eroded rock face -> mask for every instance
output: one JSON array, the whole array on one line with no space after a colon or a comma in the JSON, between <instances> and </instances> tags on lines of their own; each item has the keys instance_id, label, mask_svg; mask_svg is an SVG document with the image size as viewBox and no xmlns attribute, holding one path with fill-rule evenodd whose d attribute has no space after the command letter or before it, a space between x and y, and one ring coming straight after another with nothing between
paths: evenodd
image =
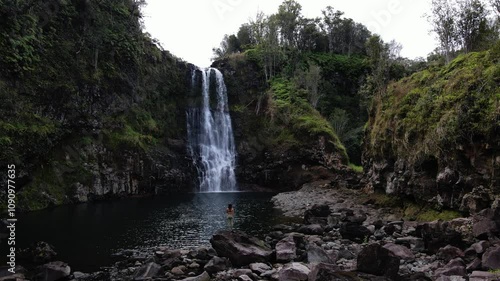
<instances>
[{"instance_id":1,"label":"eroded rock face","mask_svg":"<svg viewBox=\"0 0 500 281\"><path fill-rule=\"evenodd\" d=\"M273 251L262 241L254 237L248 235L240 231L233 231L219 230L209 241L219 256L228 258L233 265L240 266L246 265L257 262L266 262L270 260Z\"/></svg>"},{"instance_id":2,"label":"eroded rock face","mask_svg":"<svg viewBox=\"0 0 500 281\"><path fill-rule=\"evenodd\" d=\"M499 190L493 190L493 183L500 180L491 178L494 170L499 170L490 159L482 159L482 167L471 167L466 163L458 163L458 166L453 168L446 165L446 160L431 157L418 163L411 163L402 158L388 156L386 159L376 159L365 157L363 161L364 170L367 171L363 179L365 190L383 190L389 194L409 196L446 208L459 209L464 212L476 213L485 208L491 207Z\"/></svg>"}]
</instances>

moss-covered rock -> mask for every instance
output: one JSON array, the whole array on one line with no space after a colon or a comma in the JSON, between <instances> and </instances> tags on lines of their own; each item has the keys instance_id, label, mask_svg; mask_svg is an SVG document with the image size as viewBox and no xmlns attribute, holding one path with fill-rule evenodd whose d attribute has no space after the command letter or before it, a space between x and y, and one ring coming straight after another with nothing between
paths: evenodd
<instances>
[{"instance_id":1,"label":"moss-covered rock","mask_svg":"<svg viewBox=\"0 0 500 281\"><path fill-rule=\"evenodd\" d=\"M367 184L369 188L383 189L388 193L398 194L432 202L441 207L457 208L461 206L463 196L476 187L481 186L488 187L495 195L500 193L500 42L496 47L488 51L461 55L446 66L429 68L389 85L385 93L375 98L365 138L364 167L367 172Z\"/></svg>"}]
</instances>

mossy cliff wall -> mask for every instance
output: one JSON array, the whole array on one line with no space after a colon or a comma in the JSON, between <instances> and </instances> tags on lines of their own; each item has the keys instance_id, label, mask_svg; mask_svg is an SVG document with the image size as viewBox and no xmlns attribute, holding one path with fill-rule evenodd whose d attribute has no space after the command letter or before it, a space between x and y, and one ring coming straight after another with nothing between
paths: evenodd
<instances>
[{"instance_id":1,"label":"mossy cliff wall","mask_svg":"<svg viewBox=\"0 0 500 281\"><path fill-rule=\"evenodd\" d=\"M191 191L195 170L186 154L185 97L190 85L190 67L159 47L140 27L139 2L130 0L108 1L54 1L50 15L41 1L16 1L4 0L0 6L0 106L0 166L5 168L9 164L16 164L17 207L22 210L34 210L53 205L117 196L137 195L164 191L168 192ZM5 189L2 190L0 202L5 203ZM0 173L2 182L6 182L6 173Z\"/></svg>"},{"instance_id":2,"label":"mossy cliff wall","mask_svg":"<svg viewBox=\"0 0 500 281\"><path fill-rule=\"evenodd\" d=\"M274 78L269 83L265 80L263 70L245 54L235 54L225 59L214 62L213 66L218 68L223 72L228 90L230 108L237 147L237 177L241 186L247 188L258 186L280 190L294 189L311 180L343 174L348 161L345 149L338 139L330 125L308 102L306 92L296 88L292 82L283 78Z\"/></svg>"},{"instance_id":3,"label":"mossy cliff wall","mask_svg":"<svg viewBox=\"0 0 500 281\"><path fill-rule=\"evenodd\" d=\"M446 66L429 68L389 85L383 94L375 98L365 136L363 165L366 172L365 180L366 188L370 190L379 189L402 196L430 202L436 207L453 208L474 212L492 204L500 193L500 43L494 48L488 51L461 55Z\"/></svg>"}]
</instances>

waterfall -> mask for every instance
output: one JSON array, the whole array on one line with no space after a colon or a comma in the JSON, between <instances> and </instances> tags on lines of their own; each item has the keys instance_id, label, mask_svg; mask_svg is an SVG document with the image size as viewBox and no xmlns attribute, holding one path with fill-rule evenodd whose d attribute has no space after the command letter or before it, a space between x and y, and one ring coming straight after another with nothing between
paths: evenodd
<instances>
[{"instance_id":1,"label":"waterfall","mask_svg":"<svg viewBox=\"0 0 500 281\"><path fill-rule=\"evenodd\" d=\"M192 74L191 81L193 87L196 87L197 75L201 75L201 85L202 99L201 106L187 109L187 126L189 147L188 148L198 172L198 177L200 185L199 192L206 192L237 191L236 180L234 171L236 154L235 149L233 133L228 106L227 92L222 73L218 70L214 68L208 68L206 69L195 69ZM211 107L210 100L215 101Z\"/></svg>"}]
</instances>

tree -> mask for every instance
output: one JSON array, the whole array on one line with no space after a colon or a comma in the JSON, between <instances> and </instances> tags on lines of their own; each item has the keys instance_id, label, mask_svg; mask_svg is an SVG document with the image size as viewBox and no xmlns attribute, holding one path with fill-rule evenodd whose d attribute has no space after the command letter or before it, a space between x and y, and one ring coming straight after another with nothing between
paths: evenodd
<instances>
[{"instance_id":1,"label":"tree","mask_svg":"<svg viewBox=\"0 0 500 281\"><path fill-rule=\"evenodd\" d=\"M313 107L316 108L321 97L321 95L318 90L319 83L321 79L321 69L318 65L314 64L310 64L309 69L306 71L299 69L295 71L295 82L298 86L307 90L308 94L308 100Z\"/></svg>"},{"instance_id":2,"label":"tree","mask_svg":"<svg viewBox=\"0 0 500 281\"><path fill-rule=\"evenodd\" d=\"M299 3L293 0L285 0L279 7L278 14L277 12L276 18L281 31L282 40L285 47L292 48L296 46L297 40L298 29L301 18L301 11L302 7Z\"/></svg>"},{"instance_id":3,"label":"tree","mask_svg":"<svg viewBox=\"0 0 500 281\"><path fill-rule=\"evenodd\" d=\"M255 43L252 37L252 33L251 26L248 24L245 24L241 25L237 34L237 37L242 47L244 48L244 47Z\"/></svg>"},{"instance_id":4,"label":"tree","mask_svg":"<svg viewBox=\"0 0 500 281\"><path fill-rule=\"evenodd\" d=\"M488 13L483 4L478 0L461 0L457 3L459 4L457 26L457 33L464 52L467 53L473 50L477 46L478 46L488 31L489 28L487 18Z\"/></svg>"},{"instance_id":5,"label":"tree","mask_svg":"<svg viewBox=\"0 0 500 281\"><path fill-rule=\"evenodd\" d=\"M333 7L329 6L324 10L322 11L323 17L323 26L322 24L323 30L327 33L329 44L329 48L330 52L334 52L336 43L338 42L337 38L338 34L338 30L341 22L341 17L344 13L340 11L335 11Z\"/></svg>"},{"instance_id":6,"label":"tree","mask_svg":"<svg viewBox=\"0 0 500 281\"><path fill-rule=\"evenodd\" d=\"M454 7L450 4L448 0L432 0L431 15L427 16L429 21L432 25L432 30L436 33L443 53L445 57L447 63L451 61L451 56L455 49L457 37L457 33L455 19L457 13Z\"/></svg>"}]
</instances>

